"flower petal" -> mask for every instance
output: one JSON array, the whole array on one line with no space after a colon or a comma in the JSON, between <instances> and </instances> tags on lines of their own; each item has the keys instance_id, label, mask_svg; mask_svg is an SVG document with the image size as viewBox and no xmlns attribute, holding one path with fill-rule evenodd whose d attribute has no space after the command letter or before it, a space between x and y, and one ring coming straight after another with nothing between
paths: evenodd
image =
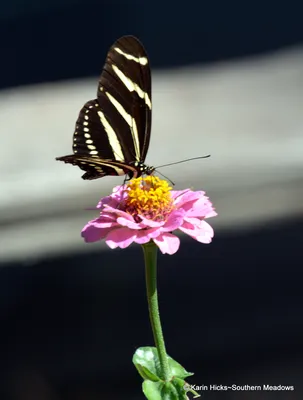
<instances>
[{"instance_id":1,"label":"flower petal","mask_svg":"<svg viewBox=\"0 0 303 400\"><path fill-rule=\"evenodd\" d=\"M132 206L129 211L127 200L130 195L131 186L122 185L114 188L112 194L101 199L97 206L100 212L100 216L86 224L81 233L85 241L90 242L98 241L104 238L109 247L114 248L119 247L124 248L130 245L134 241L140 244L146 243L152 239L158 246L162 253L173 254L177 251L180 245L180 239L171 233L177 229L184 232L198 241L204 243L210 243L214 234L213 229L203 219L218 215L217 214L212 204L203 191L194 191L187 189L180 191L171 191L169 201L173 199L173 209L159 214L162 209L155 213L153 208L146 209L146 204L142 203L138 208ZM145 189L150 187L147 184ZM133 189L137 189L135 184ZM140 180L139 185L143 184ZM150 200L154 199L151 195ZM138 213L142 212L145 216Z\"/></svg>"},{"instance_id":2,"label":"flower petal","mask_svg":"<svg viewBox=\"0 0 303 400\"><path fill-rule=\"evenodd\" d=\"M148 219L141 215L138 216L143 220L139 223L139 225L141 228L150 227L160 227L164 225L165 223L165 221L156 221L149 219Z\"/></svg>"},{"instance_id":3,"label":"flower petal","mask_svg":"<svg viewBox=\"0 0 303 400\"><path fill-rule=\"evenodd\" d=\"M206 244L211 242L214 235L214 231L212 227L205 221L202 221L201 224L202 224L201 233L197 236L194 238L199 242L204 243Z\"/></svg>"},{"instance_id":4,"label":"flower petal","mask_svg":"<svg viewBox=\"0 0 303 400\"><path fill-rule=\"evenodd\" d=\"M98 228L110 228L118 225L115 218L111 215L108 215L104 213L101 213L100 217L90 222L93 222L94 226Z\"/></svg>"},{"instance_id":5,"label":"flower petal","mask_svg":"<svg viewBox=\"0 0 303 400\"><path fill-rule=\"evenodd\" d=\"M97 205L97 209L102 208L106 205L112 206L113 207L117 207L125 197L127 192L123 189L123 186L118 186L114 188L112 194L101 199Z\"/></svg>"},{"instance_id":6,"label":"flower petal","mask_svg":"<svg viewBox=\"0 0 303 400\"><path fill-rule=\"evenodd\" d=\"M128 214L131 218L120 217L117 218L117 224L118 222L121 226L125 226L131 229L141 229L140 225L138 223L134 222L133 218Z\"/></svg>"},{"instance_id":7,"label":"flower petal","mask_svg":"<svg viewBox=\"0 0 303 400\"><path fill-rule=\"evenodd\" d=\"M175 197L174 204L179 208L184 208L188 209L190 207L186 204L188 203L192 203L197 200L201 198L201 196L203 196L205 192L199 191L197 191L195 192L188 189L188 190L183 193L179 196Z\"/></svg>"},{"instance_id":8,"label":"flower petal","mask_svg":"<svg viewBox=\"0 0 303 400\"><path fill-rule=\"evenodd\" d=\"M157 228L150 228L152 229L142 230L138 231L136 237L134 241L139 244L143 244L149 242L151 238L152 239L158 237L161 233L159 229Z\"/></svg>"},{"instance_id":9,"label":"flower petal","mask_svg":"<svg viewBox=\"0 0 303 400\"><path fill-rule=\"evenodd\" d=\"M109 214L114 214L115 216L119 216L129 220L135 222L133 216L128 213L120 209L112 207L113 206L105 205L103 213L104 212L105 212Z\"/></svg>"},{"instance_id":10,"label":"flower petal","mask_svg":"<svg viewBox=\"0 0 303 400\"><path fill-rule=\"evenodd\" d=\"M136 236L136 232L125 227L121 228L117 228L110 231L106 237L106 242L109 247L113 249L118 247L123 248L125 248L129 246L134 240Z\"/></svg>"},{"instance_id":11,"label":"flower petal","mask_svg":"<svg viewBox=\"0 0 303 400\"><path fill-rule=\"evenodd\" d=\"M208 197L204 196L203 197L199 199L193 203L191 209L188 209L187 215L191 217L200 217L198 218L205 217L203 218L214 216L218 214L214 211L214 210L213 206Z\"/></svg>"},{"instance_id":12,"label":"flower petal","mask_svg":"<svg viewBox=\"0 0 303 400\"><path fill-rule=\"evenodd\" d=\"M187 221L184 221L184 222L180 228L178 229L185 233L189 235L190 236L194 237L200 234L201 233L200 230L201 230L200 225L201 221L199 221L199 225L193 224Z\"/></svg>"},{"instance_id":13,"label":"flower petal","mask_svg":"<svg viewBox=\"0 0 303 400\"><path fill-rule=\"evenodd\" d=\"M201 243L210 243L214 235L214 233L213 229L207 222L203 220L204 221L200 221L200 226L192 225L186 221L179 229Z\"/></svg>"},{"instance_id":14,"label":"flower petal","mask_svg":"<svg viewBox=\"0 0 303 400\"><path fill-rule=\"evenodd\" d=\"M205 218L208 218L217 216L219 214L213 209L208 212L207 213L205 216Z\"/></svg>"},{"instance_id":15,"label":"flower petal","mask_svg":"<svg viewBox=\"0 0 303 400\"><path fill-rule=\"evenodd\" d=\"M177 229L182 225L185 213L186 212L182 209L178 210L176 210L171 213L163 227L161 229L162 232L169 232L173 231Z\"/></svg>"},{"instance_id":16,"label":"flower petal","mask_svg":"<svg viewBox=\"0 0 303 400\"><path fill-rule=\"evenodd\" d=\"M184 193L186 193L192 190L188 189L185 189L183 190L172 190L171 193L172 198L175 199L184 195Z\"/></svg>"},{"instance_id":17,"label":"flower petal","mask_svg":"<svg viewBox=\"0 0 303 400\"><path fill-rule=\"evenodd\" d=\"M171 255L177 252L179 248L180 244L180 239L176 236L172 234L168 233L164 233L153 239L153 240L163 254L169 254Z\"/></svg>"},{"instance_id":18,"label":"flower petal","mask_svg":"<svg viewBox=\"0 0 303 400\"><path fill-rule=\"evenodd\" d=\"M189 225L193 227L193 226L200 227L201 223L201 220L198 218L192 217L188 217L188 212L186 216L184 219L184 221L188 223L188 228L189 226ZM194 228L190 228L188 229L192 229Z\"/></svg>"},{"instance_id":19,"label":"flower petal","mask_svg":"<svg viewBox=\"0 0 303 400\"><path fill-rule=\"evenodd\" d=\"M101 228L97 227L93 220L84 226L84 227L81 232L81 235L87 243L91 242L95 242L104 239L109 232L110 232L112 228Z\"/></svg>"}]
</instances>

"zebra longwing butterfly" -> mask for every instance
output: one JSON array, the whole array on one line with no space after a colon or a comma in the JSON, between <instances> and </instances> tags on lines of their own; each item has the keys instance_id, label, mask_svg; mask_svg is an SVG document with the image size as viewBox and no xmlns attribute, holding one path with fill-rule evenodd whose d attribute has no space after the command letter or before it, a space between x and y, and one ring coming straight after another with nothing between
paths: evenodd
<instances>
[{"instance_id":1,"label":"zebra longwing butterfly","mask_svg":"<svg viewBox=\"0 0 303 400\"><path fill-rule=\"evenodd\" d=\"M99 81L97 98L86 103L81 110L77 120L73 138L73 154L57 158L55 159L78 166L86 172L81 178L91 180L110 175L128 175L129 178L138 177L144 174L151 175L156 168L145 166L145 160L149 145L151 129L151 76L148 57L144 48L140 41L132 36L123 36L114 43L109 50Z\"/></svg>"}]
</instances>

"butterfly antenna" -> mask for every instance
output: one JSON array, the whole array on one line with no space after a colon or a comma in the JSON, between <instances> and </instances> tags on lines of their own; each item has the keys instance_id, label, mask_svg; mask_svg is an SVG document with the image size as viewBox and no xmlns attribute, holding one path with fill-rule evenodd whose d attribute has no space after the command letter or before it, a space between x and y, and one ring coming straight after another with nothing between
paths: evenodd
<instances>
[{"instance_id":1,"label":"butterfly antenna","mask_svg":"<svg viewBox=\"0 0 303 400\"><path fill-rule=\"evenodd\" d=\"M157 174L159 174L169 181L172 185L173 186L175 186L175 183L170 179L166 176L157 170Z\"/></svg>"},{"instance_id":2,"label":"butterfly antenna","mask_svg":"<svg viewBox=\"0 0 303 400\"><path fill-rule=\"evenodd\" d=\"M178 164L194 160L208 158L211 156L209 155L205 155L207 156L203 156L187 159L180 161L167 164L158 166L156 167L157 169L160 168L164 167Z\"/></svg>"}]
</instances>

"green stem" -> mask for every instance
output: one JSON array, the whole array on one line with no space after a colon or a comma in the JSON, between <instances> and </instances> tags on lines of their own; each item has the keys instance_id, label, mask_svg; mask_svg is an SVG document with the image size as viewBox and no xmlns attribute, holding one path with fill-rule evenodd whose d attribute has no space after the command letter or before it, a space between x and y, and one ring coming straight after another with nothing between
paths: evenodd
<instances>
[{"instance_id":1,"label":"green stem","mask_svg":"<svg viewBox=\"0 0 303 400\"><path fill-rule=\"evenodd\" d=\"M151 241L146 244L142 245L144 253L145 262L146 280L147 297L149 310L150 320L152 328L154 339L158 354L161 368L162 372L162 378L167 382L170 378L170 373L164 339L161 324L159 312L157 289L157 251L158 249L154 242Z\"/></svg>"}]
</instances>

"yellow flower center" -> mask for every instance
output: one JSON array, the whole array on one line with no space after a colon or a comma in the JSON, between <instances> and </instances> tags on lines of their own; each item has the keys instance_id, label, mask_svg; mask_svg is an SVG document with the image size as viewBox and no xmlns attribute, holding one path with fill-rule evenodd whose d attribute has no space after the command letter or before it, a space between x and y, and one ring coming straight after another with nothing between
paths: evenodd
<instances>
[{"instance_id":1,"label":"yellow flower center","mask_svg":"<svg viewBox=\"0 0 303 400\"><path fill-rule=\"evenodd\" d=\"M167 181L161 179L155 176L150 175L150 176L132 179L128 184L127 193L127 197L125 201L125 211L132 215L139 223L138 215L142 215L146 218L158 221L162 221L166 219L167 215L173 210L173 200L171 196L171 188Z\"/></svg>"}]
</instances>

